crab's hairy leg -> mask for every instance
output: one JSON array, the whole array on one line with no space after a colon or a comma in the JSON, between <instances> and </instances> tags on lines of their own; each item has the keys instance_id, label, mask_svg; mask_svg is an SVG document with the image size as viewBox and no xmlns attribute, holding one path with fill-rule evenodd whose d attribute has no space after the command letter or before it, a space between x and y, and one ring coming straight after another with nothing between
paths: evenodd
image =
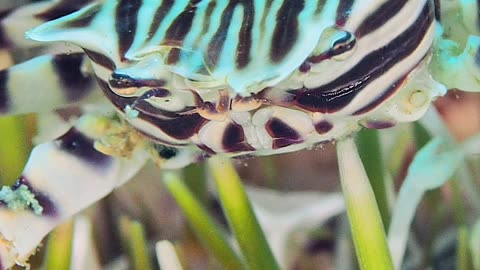
<instances>
[{"instance_id":1,"label":"crab's hairy leg","mask_svg":"<svg viewBox=\"0 0 480 270\"><path fill-rule=\"evenodd\" d=\"M35 147L23 172L16 184L10 188L4 188L0 194L0 265L0 269L5 269L16 263L22 264L35 249L45 235L56 226L65 220L111 192L116 187L128 180L142 167L146 160L146 155L144 151L136 151L129 160L104 155L94 149L94 140L76 126L54 141L42 144ZM34 197L27 201L25 210L18 210L18 203L14 204L6 198L5 193L19 192L20 188ZM17 206L16 212L10 208Z\"/></svg>"},{"instance_id":2,"label":"crab's hairy leg","mask_svg":"<svg viewBox=\"0 0 480 270\"><path fill-rule=\"evenodd\" d=\"M40 14L42 10L47 10L52 5L53 1L45 1L38 3L28 4L24 6L17 6L9 3L7 0L3 5L0 15L0 48L12 49L25 49L40 46L40 43L25 38L25 32L28 30L45 22L45 20L36 16L36 14Z\"/></svg>"},{"instance_id":3,"label":"crab's hairy leg","mask_svg":"<svg viewBox=\"0 0 480 270\"><path fill-rule=\"evenodd\" d=\"M2 270L15 264L24 264L27 259L47 233L64 221L103 197L134 176L139 169L150 159L163 169L178 169L204 158L203 152L195 147L176 148L154 143L147 137L143 136L113 114L101 110L97 112L92 111L85 114L76 121L75 126L55 140L40 144L35 147L21 175L12 187L3 187L0 191L0 270ZM103 151L114 147L117 151Z\"/></svg>"},{"instance_id":4,"label":"crab's hairy leg","mask_svg":"<svg viewBox=\"0 0 480 270\"><path fill-rule=\"evenodd\" d=\"M13 0L2 0L0 3L0 48L19 49L24 49L46 45L25 38L25 32L43 23L71 13L77 11L94 0L60 0L42 1L33 3L29 0L11 1Z\"/></svg>"},{"instance_id":5,"label":"crab's hairy leg","mask_svg":"<svg viewBox=\"0 0 480 270\"><path fill-rule=\"evenodd\" d=\"M0 71L0 115L11 114L18 114L34 112L44 112L78 103L86 99L96 92L97 84L94 78L89 73L89 63L85 55L80 53L75 54L53 55L41 56L11 67L7 69Z\"/></svg>"}]
</instances>

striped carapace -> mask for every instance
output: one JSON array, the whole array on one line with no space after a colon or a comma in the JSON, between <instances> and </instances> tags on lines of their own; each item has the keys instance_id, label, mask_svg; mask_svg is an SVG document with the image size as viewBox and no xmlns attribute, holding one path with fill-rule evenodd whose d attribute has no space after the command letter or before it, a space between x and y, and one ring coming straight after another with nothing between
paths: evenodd
<instances>
[{"instance_id":1,"label":"striped carapace","mask_svg":"<svg viewBox=\"0 0 480 270\"><path fill-rule=\"evenodd\" d=\"M265 154L289 151L336 139L354 132L362 125L368 127L386 127L398 122L417 119L428 105L430 100L442 92L425 69L428 63L435 32L434 4L430 1L381 1L251 0L222 1L216 0L154 0L109 0L102 3L93 3L67 16L60 17L58 13L64 10L53 7L43 12L42 17L56 18L28 32L27 37L39 41L67 41L81 46L92 61L94 72L105 94L131 125L158 143L179 147L194 144L210 154L226 152L236 155L248 153ZM415 94L421 102L412 105L408 100Z\"/></svg>"},{"instance_id":2,"label":"striped carapace","mask_svg":"<svg viewBox=\"0 0 480 270\"><path fill-rule=\"evenodd\" d=\"M12 52L14 65L0 71L0 115L51 111L62 107L75 106L84 108L83 116L75 122L75 126L57 139L36 146L18 182L9 191L21 188L32 193L36 203L36 210L43 209L40 217L26 211L13 213L5 207L8 203L0 199L0 269L24 260L51 229L128 180L151 158L164 168L177 168L216 153L226 153L232 156L273 154L298 150L328 141L341 140L362 128L386 128L401 122L414 121L424 114L432 100L449 89L480 91L480 38L479 1L441 0L121 0L66 0L38 1L0 0L0 51ZM91 102L98 103L95 110L84 105ZM23 63L18 63L31 56L38 56Z\"/></svg>"}]
</instances>

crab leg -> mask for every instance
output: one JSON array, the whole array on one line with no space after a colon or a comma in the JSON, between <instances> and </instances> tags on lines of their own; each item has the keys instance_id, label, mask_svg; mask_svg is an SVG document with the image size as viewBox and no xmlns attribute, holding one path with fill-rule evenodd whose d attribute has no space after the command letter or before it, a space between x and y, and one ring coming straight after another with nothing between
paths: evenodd
<instances>
[{"instance_id":1,"label":"crab leg","mask_svg":"<svg viewBox=\"0 0 480 270\"><path fill-rule=\"evenodd\" d=\"M0 0L0 48L4 47L17 49L22 47L22 49L45 45L25 38L25 32L30 29L35 27L47 21L49 21L76 11L94 0L77 0L43 1L36 3L31 3L31 0Z\"/></svg>"},{"instance_id":2,"label":"crab leg","mask_svg":"<svg viewBox=\"0 0 480 270\"><path fill-rule=\"evenodd\" d=\"M128 180L142 167L146 160L145 152L137 150L129 160L107 156L95 150L93 146L94 139L86 135L87 131L83 132L78 127L74 127L62 136L51 142L41 144L35 147L23 172L14 186L10 187L4 187L0 192L0 242L0 270L6 269L14 264L25 264L28 257L35 249L45 235L59 224L109 193L115 188Z\"/></svg>"},{"instance_id":3,"label":"crab leg","mask_svg":"<svg viewBox=\"0 0 480 270\"><path fill-rule=\"evenodd\" d=\"M33 112L41 112L50 111L54 109L77 103L90 96L97 85L94 79L84 72L86 57L82 54L67 54L51 56L41 56L20 64L16 65L5 70L0 71L0 115L5 114L19 114Z\"/></svg>"}]
</instances>

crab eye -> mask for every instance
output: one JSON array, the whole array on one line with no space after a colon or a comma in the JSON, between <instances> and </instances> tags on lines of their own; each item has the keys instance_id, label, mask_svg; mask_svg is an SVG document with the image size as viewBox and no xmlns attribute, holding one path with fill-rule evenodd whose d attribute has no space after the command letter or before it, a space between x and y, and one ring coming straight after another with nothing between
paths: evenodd
<instances>
[{"instance_id":1,"label":"crab eye","mask_svg":"<svg viewBox=\"0 0 480 270\"><path fill-rule=\"evenodd\" d=\"M338 61L342 61L346 59L353 54L354 50L356 46L356 40L355 36L351 33L347 32L344 32L344 35L340 38L333 42L332 46L329 53L330 54L332 59Z\"/></svg>"},{"instance_id":2,"label":"crab eye","mask_svg":"<svg viewBox=\"0 0 480 270\"><path fill-rule=\"evenodd\" d=\"M334 26L328 27L323 31L321 35L318 43L316 47L313 51L310 58L307 60L311 63L319 63L327 59L331 59L335 61L343 61L352 55L355 50L356 46L356 38L354 34L345 30L340 29Z\"/></svg>"}]
</instances>

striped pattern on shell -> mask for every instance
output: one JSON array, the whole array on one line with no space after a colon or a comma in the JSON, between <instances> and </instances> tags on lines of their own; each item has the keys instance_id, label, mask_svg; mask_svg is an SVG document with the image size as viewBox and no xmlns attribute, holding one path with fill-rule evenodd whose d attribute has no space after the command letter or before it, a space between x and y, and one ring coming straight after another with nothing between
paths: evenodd
<instances>
[{"instance_id":1,"label":"striped pattern on shell","mask_svg":"<svg viewBox=\"0 0 480 270\"><path fill-rule=\"evenodd\" d=\"M0 116L27 113L39 113L67 107L78 107L91 102L104 105L84 113L64 135L35 147L17 183L9 189L23 188L33 194L43 212L36 215L28 211L12 212L7 201L0 200L0 237L5 245L0 245L0 269L24 262L50 230L132 178L149 159L164 169L180 168L216 153L227 153L231 156L273 154L298 150L329 141L341 140L362 128L386 128L401 122L414 121L423 115L433 99L451 89L480 92L480 38L479 1L435 0L192 0L0 0L0 49L13 54L15 65L0 71ZM120 118L113 114L107 101L113 104ZM65 42L79 45L83 50L70 45L65 52ZM24 56L33 58L22 63Z\"/></svg>"},{"instance_id":2,"label":"striped pattern on shell","mask_svg":"<svg viewBox=\"0 0 480 270\"><path fill-rule=\"evenodd\" d=\"M347 136L361 127L378 128L390 127L398 122L415 120L423 114L432 99L444 92L426 71L435 32L434 2L425 0L418 1L258 0L110 0L97 2L85 0L67 8L64 1L38 15L41 19L52 20L26 33L29 38L40 41L68 41L81 46L92 62L95 75L104 93L132 126L156 142L175 147L195 145L209 154L226 152L234 155L254 153L260 155L292 151ZM85 6L74 13L65 15L81 6ZM66 70L78 70L77 64Z\"/></svg>"}]
</instances>

